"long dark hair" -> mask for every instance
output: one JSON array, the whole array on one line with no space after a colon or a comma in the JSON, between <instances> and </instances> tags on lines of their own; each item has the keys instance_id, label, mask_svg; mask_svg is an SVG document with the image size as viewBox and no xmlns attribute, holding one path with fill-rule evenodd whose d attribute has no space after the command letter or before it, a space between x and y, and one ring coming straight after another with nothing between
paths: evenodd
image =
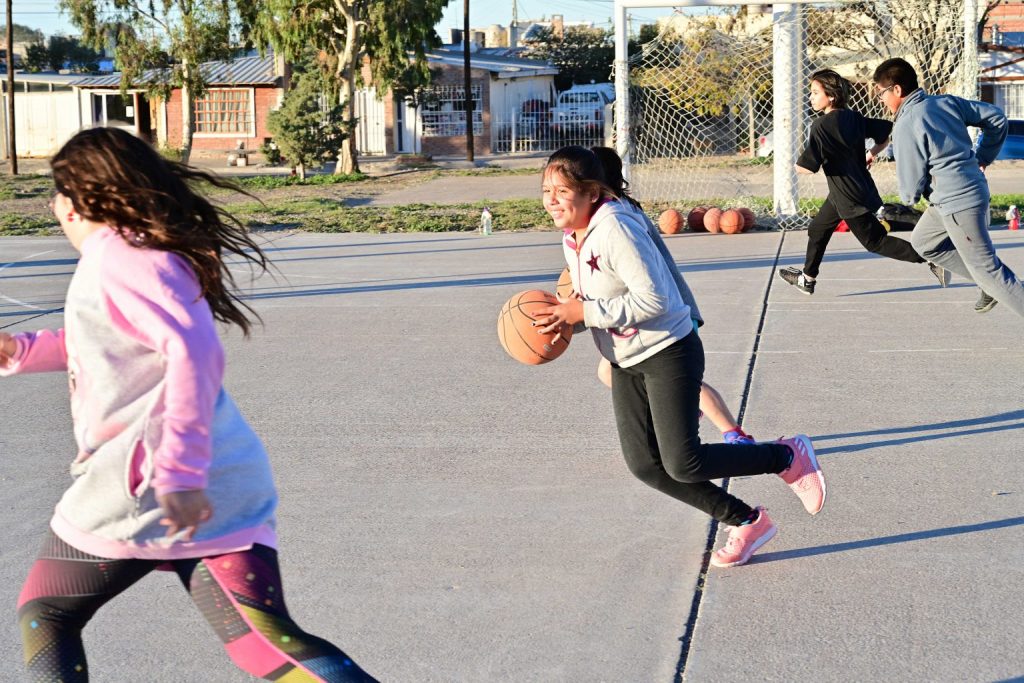
<instances>
[{"instance_id":1,"label":"long dark hair","mask_svg":"<svg viewBox=\"0 0 1024 683\"><path fill-rule=\"evenodd\" d=\"M133 246L164 250L180 255L190 264L198 278L202 293L217 320L238 325L247 337L251 328L250 315L259 320L259 315L237 297L235 281L225 262L225 252L246 259L262 272L268 267L266 257L239 221L225 210L215 206L194 188L202 183L246 193L234 184L203 171L163 158L150 144L121 129L98 127L80 131L65 144L50 162L55 188L70 199L77 213L88 220L109 225Z\"/></svg>"},{"instance_id":2,"label":"long dark hair","mask_svg":"<svg viewBox=\"0 0 1024 683\"><path fill-rule=\"evenodd\" d=\"M559 172L575 192L596 192L603 197L614 198L618 196L609 185L606 179L603 166L597 156L591 150L581 146L571 145L559 149L549 157L544 169L544 176L553 171Z\"/></svg>"},{"instance_id":3,"label":"long dark hair","mask_svg":"<svg viewBox=\"0 0 1024 683\"><path fill-rule=\"evenodd\" d=\"M641 204L629 195L629 184L623 176L623 166L622 159L614 149L604 146L595 146L590 149L602 166L607 186L617 198L628 202L637 208L642 210Z\"/></svg>"},{"instance_id":4,"label":"long dark hair","mask_svg":"<svg viewBox=\"0 0 1024 683\"><path fill-rule=\"evenodd\" d=\"M830 98L831 105L833 109L843 109L847 108L852 89L848 80L843 77L833 70L829 69L824 69L815 72L810 76L810 81L819 83L826 96Z\"/></svg>"}]
</instances>

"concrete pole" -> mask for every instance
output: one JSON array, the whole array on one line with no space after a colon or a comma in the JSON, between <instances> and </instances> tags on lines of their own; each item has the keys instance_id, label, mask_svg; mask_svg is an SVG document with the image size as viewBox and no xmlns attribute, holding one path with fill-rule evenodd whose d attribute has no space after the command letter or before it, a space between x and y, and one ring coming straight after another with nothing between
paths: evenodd
<instances>
[{"instance_id":1,"label":"concrete pole","mask_svg":"<svg viewBox=\"0 0 1024 683\"><path fill-rule=\"evenodd\" d=\"M800 57L799 46L800 28L798 6L789 4L773 4L773 146L774 212L781 228L791 224L798 216L798 190L796 180L795 164L801 142L797 137L800 126L800 106L804 101L799 82Z\"/></svg>"},{"instance_id":2,"label":"concrete pole","mask_svg":"<svg viewBox=\"0 0 1024 683\"><path fill-rule=\"evenodd\" d=\"M615 48L614 63L615 85L615 147L623 163L623 177L628 181L630 176L630 148L629 103L628 40L628 30L627 9L620 0L616 0L614 11L614 32Z\"/></svg>"},{"instance_id":3,"label":"concrete pole","mask_svg":"<svg viewBox=\"0 0 1024 683\"><path fill-rule=\"evenodd\" d=\"M964 28L964 40L962 64L962 75L961 96L967 99L977 100L979 96L978 87L979 63L978 48L978 0L964 0L964 10L963 14Z\"/></svg>"}]
</instances>

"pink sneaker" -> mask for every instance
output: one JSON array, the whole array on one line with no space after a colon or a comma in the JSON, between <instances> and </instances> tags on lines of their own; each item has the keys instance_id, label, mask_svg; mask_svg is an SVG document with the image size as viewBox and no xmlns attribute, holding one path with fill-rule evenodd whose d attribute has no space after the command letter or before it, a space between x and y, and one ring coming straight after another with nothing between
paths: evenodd
<instances>
[{"instance_id":1,"label":"pink sneaker","mask_svg":"<svg viewBox=\"0 0 1024 683\"><path fill-rule=\"evenodd\" d=\"M816 459L813 446L810 439L805 435L797 435L789 439L781 439L775 442L790 447L794 454L793 461L789 468L779 473L780 477L787 483L800 499L807 511L813 515L818 513L823 506L826 494L826 486L822 471Z\"/></svg>"},{"instance_id":2,"label":"pink sneaker","mask_svg":"<svg viewBox=\"0 0 1024 683\"><path fill-rule=\"evenodd\" d=\"M729 567L741 565L747 562L754 553L758 549L774 537L777 531L777 527L768 516L765 508L760 506L755 508L758 513L757 519L752 523L742 526L729 527L730 533L725 545L712 554L710 562L714 567Z\"/></svg>"}]
</instances>

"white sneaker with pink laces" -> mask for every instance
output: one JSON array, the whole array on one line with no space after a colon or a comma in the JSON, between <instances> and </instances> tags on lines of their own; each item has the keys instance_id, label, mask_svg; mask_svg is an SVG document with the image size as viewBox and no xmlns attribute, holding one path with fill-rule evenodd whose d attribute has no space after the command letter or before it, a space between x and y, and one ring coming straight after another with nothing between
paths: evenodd
<instances>
[{"instance_id":1,"label":"white sneaker with pink laces","mask_svg":"<svg viewBox=\"0 0 1024 683\"><path fill-rule=\"evenodd\" d=\"M750 524L732 527L728 527L730 531L726 544L711 555L710 562L714 567L729 567L741 565L747 562L755 552L774 537L778 529L768 516L765 508L760 506L754 509L758 512L757 518Z\"/></svg>"},{"instance_id":2,"label":"white sneaker with pink laces","mask_svg":"<svg viewBox=\"0 0 1024 683\"><path fill-rule=\"evenodd\" d=\"M794 457L790 466L778 474L790 487L799 498L808 512L813 515L818 513L823 506L826 494L826 487L824 477L820 467L816 459L813 446L809 437L805 435L797 435L789 439L780 439L776 443L787 446L793 451Z\"/></svg>"}]
</instances>

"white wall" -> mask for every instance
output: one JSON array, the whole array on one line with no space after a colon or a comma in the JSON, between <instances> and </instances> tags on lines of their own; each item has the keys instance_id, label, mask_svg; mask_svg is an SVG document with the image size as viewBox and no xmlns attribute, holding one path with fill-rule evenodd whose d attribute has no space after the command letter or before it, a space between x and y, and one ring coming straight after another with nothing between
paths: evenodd
<instances>
[{"instance_id":1,"label":"white wall","mask_svg":"<svg viewBox=\"0 0 1024 683\"><path fill-rule=\"evenodd\" d=\"M513 114L519 115L522 102L531 99L539 99L550 103L552 99L554 76L535 76L512 79L491 79L490 104L492 122L510 122Z\"/></svg>"},{"instance_id":2,"label":"white wall","mask_svg":"<svg viewBox=\"0 0 1024 683\"><path fill-rule=\"evenodd\" d=\"M24 92L19 88L15 93L16 150L19 157L33 157L46 158L56 153L63 144L83 126L80 114L77 95L74 91L58 92ZM3 125L6 130L7 101L5 96L3 102ZM7 157L6 143L2 154Z\"/></svg>"}]
</instances>

